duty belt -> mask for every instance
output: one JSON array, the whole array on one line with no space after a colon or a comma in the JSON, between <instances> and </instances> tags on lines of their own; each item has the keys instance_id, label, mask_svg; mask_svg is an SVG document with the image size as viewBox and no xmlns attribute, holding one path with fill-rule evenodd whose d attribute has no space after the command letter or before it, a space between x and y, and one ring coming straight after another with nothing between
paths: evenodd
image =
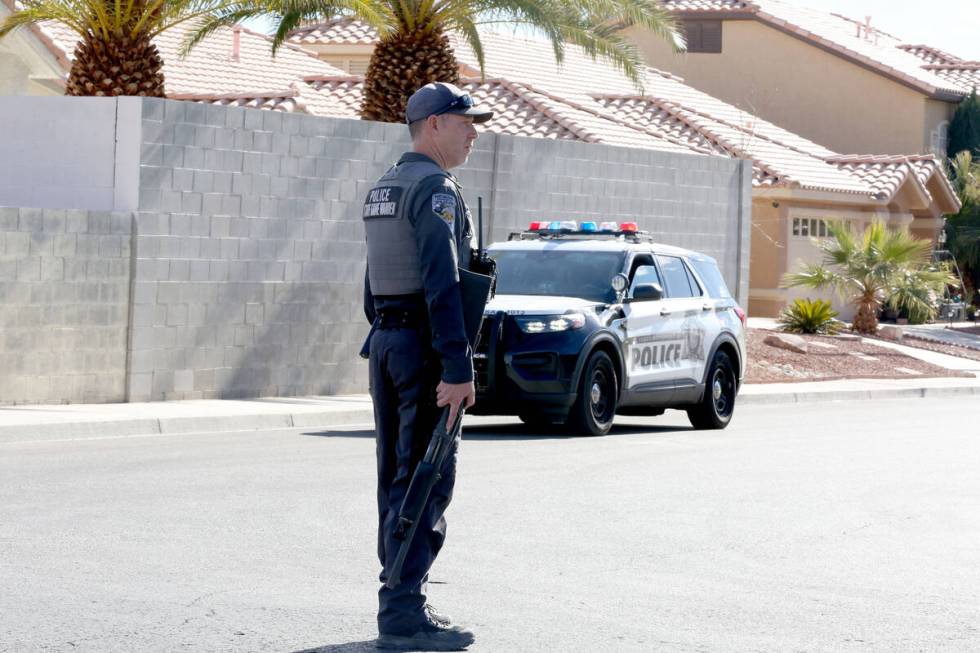
<instances>
[{"instance_id":1,"label":"duty belt","mask_svg":"<svg viewBox=\"0 0 980 653\"><path fill-rule=\"evenodd\" d=\"M427 324L427 317L425 313L415 309L393 308L386 308L378 311L378 328L382 329L415 328L421 328Z\"/></svg>"}]
</instances>

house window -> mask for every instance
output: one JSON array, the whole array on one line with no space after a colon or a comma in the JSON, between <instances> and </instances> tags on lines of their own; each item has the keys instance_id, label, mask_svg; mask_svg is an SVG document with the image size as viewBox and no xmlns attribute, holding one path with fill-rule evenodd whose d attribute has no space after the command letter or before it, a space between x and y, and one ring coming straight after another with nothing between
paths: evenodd
<instances>
[{"instance_id":1,"label":"house window","mask_svg":"<svg viewBox=\"0 0 980 653\"><path fill-rule=\"evenodd\" d=\"M823 238L829 235L826 222L824 220L813 218L793 218L792 235L796 237L806 238L813 237Z\"/></svg>"},{"instance_id":2,"label":"house window","mask_svg":"<svg viewBox=\"0 0 980 653\"><path fill-rule=\"evenodd\" d=\"M722 20L688 20L683 22L687 46L687 53L722 53Z\"/></svg>"},{"instance_id":3,"label":"house window","mask_svg":"<svg viewBox=\"0 0 980 653\"><path fill-rule=\"evenodd\" d=\"M941 159L947 157L948 141L948 133L949 121L943 121L931 133L930 151L935 155Z\"/></svg>"}]
</instances>

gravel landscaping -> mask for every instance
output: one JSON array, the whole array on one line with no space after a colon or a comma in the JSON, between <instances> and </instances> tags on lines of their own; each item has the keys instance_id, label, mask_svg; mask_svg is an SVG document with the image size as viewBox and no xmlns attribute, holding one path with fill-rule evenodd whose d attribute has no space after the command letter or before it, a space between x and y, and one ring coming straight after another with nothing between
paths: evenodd
<instances>
[{"instance_id":1,"label":"gravel landscaping","mask_svg":"<svg viewBox=\"0 0 980 653\"><path fill-rule=\"evenodd\" d=\"M780 332L762 329L747 329L748 365L745 383L772 383L818 381L855 378L879 379L892 378L960 377L973 378L971 374L946 369L908 356L900 352L850 337L800 335L807 343L808 353L804 354L775 347L764 342L766 336ZM935 350L932 343L928 343L928 349ZM965 349L953 347L961 352Z\"/></svg>"}]
</instances>

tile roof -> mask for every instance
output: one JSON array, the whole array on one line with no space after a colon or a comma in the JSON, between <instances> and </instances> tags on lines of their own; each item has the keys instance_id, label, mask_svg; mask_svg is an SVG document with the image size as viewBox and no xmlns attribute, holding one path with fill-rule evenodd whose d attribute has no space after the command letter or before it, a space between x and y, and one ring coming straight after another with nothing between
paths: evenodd
<instances>
[{"instance_id":1,"label":"tile roof","mask_svg":"<svg viewBox=\"0 0 980 653\"><path fill-rule=\"evenodd\" d=\"M924 68L945 79L965 89L969 92L975 89L980 90L980 62L964 62L956 64L946 64L926 65Z\"/></svg>"},{"instance_id":2,"label":"tile roof","mask_svg":"<svg viewBox=\"0 0 980 653\"><path fill-rule=\"evenodd\" d=\"M181 58L179 52L189 28L174 28L158 36L154 41L164 61L164 72L167 96L176 98L199 94L253 94L288 89L292 83L303 76L318 74L322 75L343 74L341 70L318 59L311 53L292 45L283 45L273 58L271 54L271 39L265 35L239 27L239 55L237 61L232 58L235 28L221 28L195 47L186 58ZM67 61L72 61L78 38L75 33L56 23L45 23L39 26Z\"/></svg>"},{"instance_id":3,"label":"tile roof","mask_svg":"<svg viewBox=\"0 0 980 653\"><path fill-rule=\"evenodd\" d=\"M565 139L688 153L692 152L719 153L710 148L665 134L648 132L626 124L612 116L604 116L598 106L582 106L527 85L502 79L461 79L461 87L472 95L477 103L495 111L494 119L479 127L483 131L512 135L556 139ZM308 113L325 116L358 118L363 89L359 76L307 77L297 93L298 100Z\"/></svg>"},{"instance_id":4,"label":"tile roof","mask_svg":"<svg viewBox=\"0 0 980 653\"><path fill-rule=\"evenodd\" d=\"M184 96L180 99L201 103L279 111L287 113L309 113L308 108L300 97L300 92L296 87L285 91L260 94L234 94L226 95L198 94Z\"/></svg>"},{"instance_id":5,"label":"tile roof","mask_svg":"<svg viewBox=\"0 0 980 653\"><path fill-rule=\"evenodd\" d=\"M886 183L890 177L904 182L911 165L907 160L889 162L873 161L864 156L852 160L684 84L679 78L650 68L646 71L643 94L621 73L605 63L594 61L579 48L568 46L563 67L557 67L549 42L498 34L484 34L487 80L463 79L463 85L478 102L495 109L496 118L480 128L492 132L535 137L572 139L625 146L748 158L753 164L753 183L758 187L786 187L833 192L879 200L889 199L901 185ZM357 117L361 98L359 77L307 78L299 97L312 114ZM462 38L449 35L463 72L476 70L476 56ZM937 171L947 185L937 163L930 171L922 165L927 181Z\"/></svg>"},{"instance_id":6,"label":"tile roof","mask_svg":"<svg viewBox=\"0 0 980 653\"><path fill-rule=\"evenodd\" d=\"M949 64L963 62L960 58L933 47L921 44L903 44L896 47L916 56L927 64Z\"/></svg>"},{"instance_id":7,"label":"tile roof","mask_svg":"<svg viewBox=\"0 0 980 653\"><path fill-rule=\"evenodd\" d=\"M303 27L291 32L288 38L288 42L300 45L304 44L325 43L353 45L369 45L375 43L378 39L378 34L376 30L365 23L347 18L341 18Z\"/></svg>"},{"instance_id":8,"label":"tile roof","mask_svg":"<svg viewBox=\"0 0 980 653\"><path fill-rule=\"evenodd\" d=\"M662 4L674 11L689 13L690 12L736 12L740 11L753 10L757 8L754 2L743 0L661 0Z\"/></svg>"}]
</instances>

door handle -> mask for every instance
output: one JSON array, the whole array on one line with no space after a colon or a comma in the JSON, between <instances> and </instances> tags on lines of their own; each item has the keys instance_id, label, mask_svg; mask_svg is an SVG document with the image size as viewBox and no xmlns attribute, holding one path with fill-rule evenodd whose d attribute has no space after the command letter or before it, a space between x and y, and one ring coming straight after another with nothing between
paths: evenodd
<instances>
[{"instance_id":1,"label":"door handle","mask_svg":"<svg viewBox=\"0 0 980 653\"><path fill-rule=\"evenodd\" d=\"M660 316L667 316L671 314L671 311L665 308L661 308L660 312Z\"/></svg>"},{"instance_id":2,"label":"door handle","mask_svg":"<svg viewBox=\"0 0 980 653\"><path fill-rule=\"evenodd\" d=\"M702 307L702 311L708 311L712 310L713 307L708 303L704 303Z\"/></svg>"}]
</instances>

